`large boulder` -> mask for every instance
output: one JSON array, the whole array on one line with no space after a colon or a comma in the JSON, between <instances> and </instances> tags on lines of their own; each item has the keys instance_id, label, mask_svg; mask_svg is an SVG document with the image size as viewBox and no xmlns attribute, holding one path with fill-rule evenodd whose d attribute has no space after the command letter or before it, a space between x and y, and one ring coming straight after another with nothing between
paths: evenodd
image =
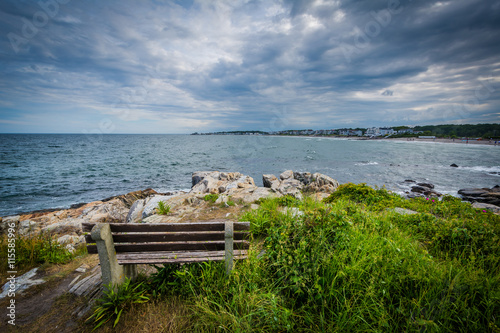
<instances>
[{"instance_id":1,"label":"large boulder","mask_svg":"<svg viewBox=\"0 0 500 333\"><path fill-rule=\"evenodd\" d=\"M280 182L280 181L275 175L269 174L264 174L263 177L263 184L265 188L270 188L274 191L276 192L279 186Z\"/></svg>"},{"instance_id":2,"label":"large boulder","mask_svg":"<svg viewBox=\"0 0 500 333\"><path fill-rule=\"evenodd\" d=\"M497 185L491 188L472 188L460 189L458 192L462 197L465 200L472 202L476 202L494 205L496 206L500 206L500 186Z\"/></svg>"},{"instance_id":3,"label":"large boulder","mask_svg":"<svg viewBox=\"0 0 500 333\"><path fill-rule=\"evenodd\" d=\"M249 188L256 187L253 178L242 174L238 172L221 172L215 171L211 172L207 171L201 171L197 172L194 172L192 176L192 183L193 185L190 193L202 193L219 194L235 188Z\"/></svg>"},{"instance_id":4,"label":"large boulder","mask_svg":"<svg viewBox=\"0 0 500 333\"><path fill-rule=\"evenodd\" d=\"M339 187L339 182L330 177L320 173L311 174L310 172L293 172L292 170L288 170L280 174L279 179L272 175L263 175L263 179L264 187L270 188L270 189L283 195L291 195L299 199L302 199L302 191L313 193L332 193Z\"/></svg>"},{"instance_id":5,"label":"large boulder","mask_svg":"<svg viewBox=\"0 0 500 333\"><path fill-rule=\"evenodd\" d=\"M485 203L475 202L472 205L472 207L476 208L476 209L489 210L498 215L500 215L500 207L495 205Z\"/></svg>"}]
</instances>

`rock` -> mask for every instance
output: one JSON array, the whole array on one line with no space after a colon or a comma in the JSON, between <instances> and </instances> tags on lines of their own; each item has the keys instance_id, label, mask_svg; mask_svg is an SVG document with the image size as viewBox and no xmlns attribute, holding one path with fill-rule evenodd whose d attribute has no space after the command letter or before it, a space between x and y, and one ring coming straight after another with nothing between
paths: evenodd
<instances>
[{"instance_id":1,"label":"rock","mask_svg":"<svg viewBox=\"0 0 500 333\"><path fill-rule=\"evenodd\" d=\"M298 180L300 182L305 185L309 185L312 181L313 180L313 176L311 173L307 172L294 172L293 175L294 179Z\"/></svg>"},{"instance_id":2,"label":"rock","mask_svg":"<svg viewBox=\"0 0 500 333\"><path fill-rule=\"evenodd\" d=\"M37 223L33 221L29 220L23 220L25 221L21 221L18 225L18 230L19 234L23 235L29 233L35 232L39 230L39 228L37 228Z\"/></svg>"},{"instance_id":3,"label":"rock","mask_svg":"<svg viewBox=\"0 0 500 333\"><path fill-rule=\"evenodd\" d=\"M231 196L232 200L236 202L241 201L245 203L252 203L262 198L277 197L281 196L281 193L276 193L269 188L259 187L250 188L239 190L233 190L227 193Z\"/></svg>"},{"instance_id":4,"label":"rock","mask_svg":"<svg viewBox=\"0 0 500 333\"><path fill-rule=\"evenodd\" d=\"M249 177L238 172L199 171L192 174L192 180L193 186L190 193L204 193L217 194L224 193L231 189L238 188L249 188L256 187L253 178Z\"/></svg>"},{"instance_id":5,"label":"rock","mask_svg":"<svg viewBox=\"0 0 500 333\"><path fill-rule=\"evenodd\" d=\"M434 185L429 183L417 183L416 185L418 186L425 187L430 189L434 189Z\"/></svg>"},{"instance_id":6,"label":"rock","mask_svg":"<svg viewBox=\"0 0 500 333\"><path fill-rule=\"evenodd\" d=\"M278 191L279 186L280 184L280 180L274 175L263 175L263 181L264 187L269 188L271 188L274 192Z\"/></svg>"},{"instance_id":7,"label":"rock","mask_svg":"<svg viewBox=\"0 0 500 333\"><path fill-rule=\"evenodd\" d=\"M428 188L420 186L412 186L411 191L412 192L420 193L424 193L429 190Z\"/></svg>"},{"instance_id":8,"label":"rock","mask_svg":"<svg viewBox=\"0 0 500 333\"><path fill-rule=\"evenodd\" d=\"M405 196L409 199L411 199L419 197L425 197L425 195L420 193L413 192L413 193L408 194Z\"/></svg>"},{"instance_id":9,"label":"rock","mask_svg":"<svg viewBox=\"0 0 500 333\"><path fill-rule=\"evenodd\" d=\"M301 191L302 187L303 189L303 184L299 181L295 179L291 178L287 178L282 181L281 182L277 190L283 195L290 195L300 200L301 199L303 198Z\"/></svg>"},{"instance_id":10,"label":"rock","mask_svg":"<svg viewBox=\"0 0 500 333\"><path fill-rule=\"evenodd\" d=\"M474 202L472 205L473 209L474 208L485 210L489 210L498 215L500 215L500 207L499 207L495 205L484 203Z\"/></svg>"},{"instance_id":11,"label":"rock","mask_svg":"<svg viewBox=\"0 0 500 333\"><path fill-rule=\"evenodd\" d=\"M410 215L419 214L418 212L408 209L397 207L393 208L388 208L387 211L391 211L402 215Z\"/></svg>"},{"instance_id":12,"label":"rock","mask_svg":"<svg viewBox=\"0 0 500 333\"><path fill-rule=\"evenodd\" d=\"M407 179L403 182L410 183L416 183L416 181L408 179Z\"/></svg>"},{"instance_id":13,"label":"rock","mask_svg":"<svg viewBox=\"0 0 500 333\"><path fill-rule=\"evenodd\" d=\"M288 170L286 171L281 174L280 173L280 178L281 180L285 180L288 179L293 178L294 174L292 170Z\"/></svg>"},{"instance_id":14,"label":"rock","mask_svg":"<svg viewBox=\"0 0 500 333\"><path fill-rule=\"evenodd\" d=\"M82 232L82 222L85 222L85 220L76 218L69 218L59 222L51 224L41 229L41 232L47 233L60 234L76 233L79 234Z\"/></svg>"},{"instance_id":15,"label":"rock","mask_svg":"<svg viewBox=\"0 0 500 333\"><path fill-rule=\"evenodd\" d=\"M72 244L76 245L82 242L84 238L83 236L69 235L64 235L60 237L57 240L58 243L64 245L68 244Z\"/></svg>"},{"instance_id":16,"label":"rock","mask_svg":"<svg viewBox=\"0 0 500 333\"><path fill-rule=\"evenodd\" d=\"M463 199L471 202L475 202L489 204L497 206L500 206L500 187L497 185L490 189L488 188L468 188L459 190L457 193L461 195Z\"/></svg>"},{"instance_id":17,"label":"rock","mask_svg":"<svg viewBox=\"0 0 500 333\"><path fill-rule=\"evenodd\" d=\"M74 271L81 273L85 273L90 267L88 265L84 264L82 265Z\"/></svg>"},{"instance_id":18,"label":"rock","mask_svg":"<svg viewBox=\"0 0 500 333\"><path fill-rule=\"evenodd\" d=\"M29 288L29 287L45 283L44 279L32 279L36 276L38 268L34 268L28 272L18 277L16 277L14 287L14 292L17 294ZM8 282L3 286L3 290L0 294L0 299L5 298L12 289L10 289L10 282Z\"/></svg>"},{"instance_id":19,"label":"rock","mask_svg":"<svg viewBox=\"0 0 500 333\"><path fill-rule=\"evenodd\" d=\"M256 204L251 204L250 207L251 210L256 210L260 208L260 205Z\"/></svg>"},{"instance_id":20,"label":"rock","mask_svg":"<svg viewBox=\"0 0 500 333\"><path fill-rule=\"evenodd\" d=\"M125 222L127 215L129 211L129 207L121 200L117 198L113 198L105 202L96 202L89 205L84 209L79 217L80 218L87 220L90 222Z\"/></svg>"},{"instance_id":21,"label":"rock","mask_svg":"<svg viewBox=\"0 0 500 333\"><path fill-rule=\"evenodd\" d=\"M14 216L11 216L3 217L1 222L0 225L0 233L2 233L9 228L9 224L13 224L17 227L18 224L20 220L20 216L18 215Z\"/></svg>"},{"instance_id":22,"label":"rock","mask_svg":"<svg viewBox=\"0 0 500 333\"><path fill-rule=\"evenodd\" d=\"M170 200L171 196L156 195L152 197L147 199L141 214L142 219L146 219L145 218L154 214L159 202L161 201L166 203L167 204L169 198Z\"/></svg>"},{"instance_id":23,"label":"rock","mask_svg":"<svg viewBox=\"0 0 500 333\"><path fill-rule=\"evenodd\" d=\"M478 196L478 197L485 193L489 193L489 189L485 188L468 188L464 189L460 189L457 193L465 197L474 197Z\"/></svg>"},{"instance_id":24,"label":"rock","mask_svg":"<svg viewBox=\"0 0 500 333\"><path fill-rule=\"evenodd\" d=\"M457 168L458 166L458 165L454 163L450 165L450 167L454 167Z\"/></svg>"},{"instance_id":25,"label":"rock","mask_svg":"<svg viewBox=\"0 0 500 333\"><path fill-rule=\"evenodd\" d=\"M144 204L146 199L139 199L134 202L129 211L126 218L126 223L136 223L140 222L142 214L144 208Z\"/></svg>"},{"instance_id":26,"label":"rock","mask_svg":"<svg viewBox=\"0 0 500 333\"><path fill-rule=\"evenodd\" d=\"M205 178L210 175L212 175L212 179L215 175L216 174L217 175L216 177L218 178L220 173L216 171L197 171L192 174L192 187L193 187L199 183L199 182Z\"/></svg>"},{"instance_id":27,"label":"rock","mask_svg":"<svg viewBox=\"0 0 500 333\"><path fill-rule=\"evenodd\" d=\"M314 173L312 176L312 182L307 185L304 189L309 192L316 192L331 193L335 191L340 185L337 181L330 177L320 173Z\"/></svg>"}]
</instances>

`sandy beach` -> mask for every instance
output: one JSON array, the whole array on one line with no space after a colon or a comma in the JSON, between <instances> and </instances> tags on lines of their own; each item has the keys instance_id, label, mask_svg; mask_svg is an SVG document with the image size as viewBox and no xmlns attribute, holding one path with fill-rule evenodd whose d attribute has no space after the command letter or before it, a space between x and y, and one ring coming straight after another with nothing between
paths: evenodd
<instances>
[{"instance_id":1,"label":"sandy beach","mask_svg":"<svg viewBox=\"0 0 500 333\"><path fill-rule=\"evenodd\" d=\"M358 140L384 140L407 141L421 142L438 143L442 143L465 144L472 144L491 145L495 147L495 140L481 140L471 139L467 140L458 138L457 139L439 138L432 139L416 138L379 138L375 139L363 138L350 137L349 139ZM500 139L496 145L500 147Z\"/></svg>"}]
</instances>

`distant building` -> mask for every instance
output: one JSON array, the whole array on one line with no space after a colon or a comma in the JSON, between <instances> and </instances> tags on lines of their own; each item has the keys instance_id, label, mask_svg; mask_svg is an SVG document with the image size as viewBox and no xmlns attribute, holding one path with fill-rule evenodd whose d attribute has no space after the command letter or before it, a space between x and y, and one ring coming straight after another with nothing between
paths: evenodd
<instances>
[{"instance_id":1,"label":"distant building","mask_svg":"<svg viewBox=\"0 0 500 333\"><path fill-rule=\"evenodd\" d=\"M363 134L361 130L343 129L339 129L338 131L339 135L350 136L362 136Z\"/></svg>"},{"instance_id":2,"label":"distant building","mask_svg":"<svg viewBox=\"0 0 500 333\"><path fill-rule=\"evenodd\" d=\"M391 135L395 133L397 133L393 130L395 129L384 127L383 127L379 129L380 133L380 135L384 136L385 135Z\"/></svg>"},{"instance_id":3,"label":"distant building","mask_svg":"<svg viewBox=\"0 0 500 333\"><path fill-rule=\"evenodd\" d=\"M381 135L380 130L380 128L374 127L370 128L368 128L365 134L365 136L379 136Z\"/></svg>"}]
</instances>

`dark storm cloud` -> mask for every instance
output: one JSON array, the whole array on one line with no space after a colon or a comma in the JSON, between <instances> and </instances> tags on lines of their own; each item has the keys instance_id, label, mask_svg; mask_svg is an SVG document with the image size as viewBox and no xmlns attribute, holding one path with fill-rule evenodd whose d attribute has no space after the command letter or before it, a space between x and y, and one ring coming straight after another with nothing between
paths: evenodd
<instances>
[{"instance_id":1,"label":"dark storm cloud","mask_svg":"<svg viewBox=\"0 0 500 333\"><path fill-rule=\"evenodd\" d=\"M40 3L10 0L0 3L0 131L75 132L103 128L102 123L112 122L115 132L183 132L231 129L268 129L278 116L291 127L330 128L334 127L442 123L499 122L500 2L496 1L297 1L218 1L214 2L156 1L66 1L47 0Z\"/></svg>"}]
</instances>

